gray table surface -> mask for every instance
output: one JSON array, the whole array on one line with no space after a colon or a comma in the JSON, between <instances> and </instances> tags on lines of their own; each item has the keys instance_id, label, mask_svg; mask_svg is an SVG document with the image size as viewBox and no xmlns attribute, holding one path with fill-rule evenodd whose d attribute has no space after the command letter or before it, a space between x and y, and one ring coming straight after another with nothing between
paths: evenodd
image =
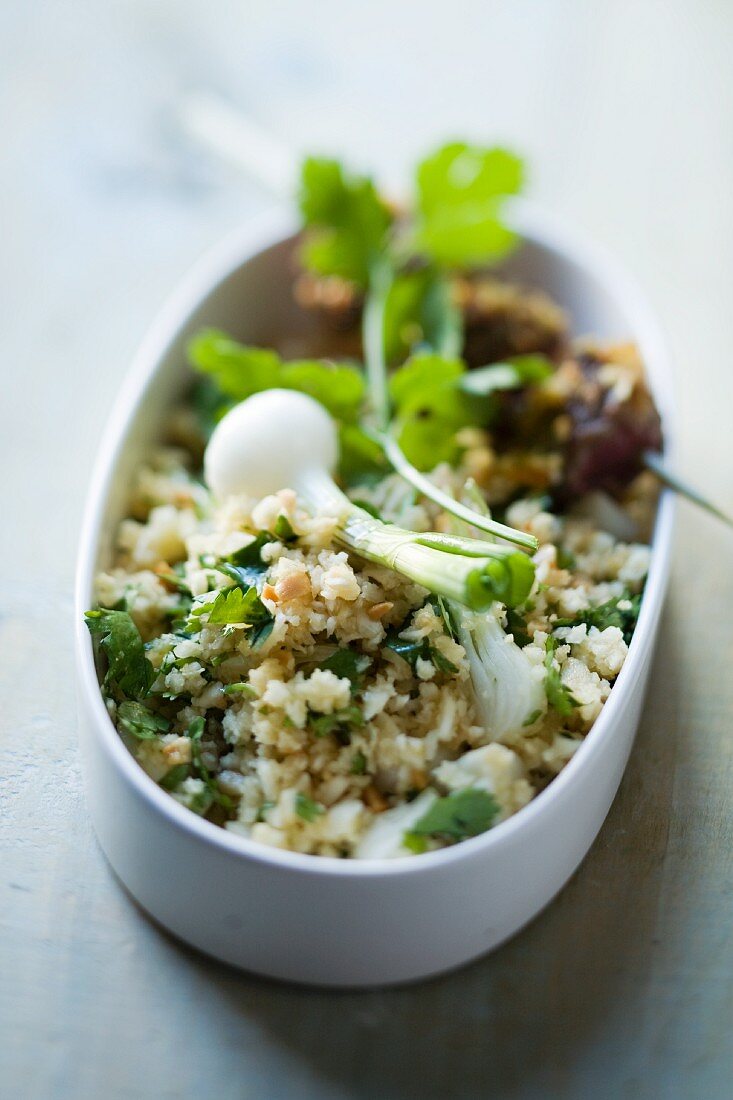
<instances>
[{"instance_id":1,"label":"gray table surface","mask_svg":"<svg viewBox=\"0 0 733 1100\"><path fill-rule=\"evenodd\" d=\"M26 1098L229 1097L730 1097L733 1087L733 775L730 533L685 506L681 509L673 580L637 746L617 801L588 859L557 901L509 946L455 975L401 991L335 994L286 988L228 971L171 942L137 911L105 866L86 817L76 752L70 595L79 514L103 423L137 340L171 286L207 245L268 204L260 191L199 153L175 128L174 108L185 89L204 85L226 93L295 149L334 150L399 181L418 152L450 133L510 141L531 159L532 195L611 248L637 273L655 301L676 355L683 469L730 507L733 311L733 7L725 1L512 2L245 3L184 0L5 0L0 10L0 260L3 511L0 583L2 808L0 812L0 1046L4 1095Z\"/></svg>"}]
</instances>

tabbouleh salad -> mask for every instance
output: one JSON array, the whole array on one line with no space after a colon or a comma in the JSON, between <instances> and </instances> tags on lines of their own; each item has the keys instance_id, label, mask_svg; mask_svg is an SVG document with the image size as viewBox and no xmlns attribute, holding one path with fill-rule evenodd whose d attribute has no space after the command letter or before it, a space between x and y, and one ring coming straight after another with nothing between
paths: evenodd
<instances>
[{"instance_id":1,"label":"tabbouleh salad","mask_svg":"<svg viewBox=\"0 0 733 1100\"><path fill-rule=\"evenodd\" d=\"M283 360L276 350L243 345L221 332L202 331L189 347L197 380L134 481L111 566L96 577L96 608L87 613L110 717L147 775L187 809L258 843L315 855L368 858L416 855L483 833L523 808L568 763L597 718L626 659L648 569L657 485L642 456L661 447L660 424L635 347L571 340L568 317L544 293L502 281L492 266L519 244L503 218L503 200L520 188L522 166L512 154L454 143L421 163L411 211L388 206L368 179L350 176L334 161L310 159L303 168L301 207L304 223L292 287L301 308L314 313L334 357ZM294 439L291 477L286 447L245 460L247 415L273 424L273 439ZM320 438L308 439L310 408L335 454L305 475L297 453L321 455Z\"/></svg>"}]
</instances>

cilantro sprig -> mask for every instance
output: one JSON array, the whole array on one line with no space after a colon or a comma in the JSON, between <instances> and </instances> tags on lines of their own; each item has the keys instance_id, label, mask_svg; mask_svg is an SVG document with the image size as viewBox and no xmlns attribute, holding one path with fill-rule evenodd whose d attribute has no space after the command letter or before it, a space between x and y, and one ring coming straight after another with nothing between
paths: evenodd
<instances>
[{"instance_id":1,"label":"cilantro sprig","mask_svg":"<svg viewBox=\"0 0 733 1100\"><path fill-rule=\"evenodd\" d=\"M521 190L524 172L521 160L507 149L483 148L456 141L445 146L424 160L418 167L416 183L418 216L415 232L417 246L436 262L449 266L469 267L496 261L512 250L517 242L517 237L504 220L505 199Z\"/></svg>"},{"instance_id":2,"label":"cilantro sprig","mask_svg":"<svg viewBox=\"0 0 733 1100\"><path fill-rule=\"evenodd\" d=\"M301 257L306 267L320 275L336 275L350 280L362 288L368 284L372 267L383 249L386 236L394 221L394 216L380 196L372 180L366 177L347 174L337 161L327 158L309 157L303 162L299 197L301 213L309 231L302 246Z\"/></svg>"},{"instance_id":3,"label":"cilantro sprig","mask_svg":"<svg viewBox=\"0 0 733 1100\"><path fill-rule=\"evenodd\" d=\"M503 199L519 190L522 172L518 158L505 151L453 143L427 158L418 169L413 207L395 214L381 198L371 179L349 174L334 160L310 158L303 165L299 202L305 227L301 260L313 273L349 279L364 297L362 338L366 377L352 366L303 361L284 363L274 351L243 346L217 332L206 332L194 340L190 348L191 362L217 384L229 402L240 401L258 390L278 386L299 389L322 402L341 425L341 475L352 481L371 472L384 473L384 460L422 493L464 521L527 549L537 549L534 538L476 513L422 477L421 471L458 457L454 434L462 425L484 422L485 414L487 379L480 394L460 390L456 380L466 369L458 358L462 344L461 317L451 296L449 277L456 262L468 267L494 261L515 246L514 234L503 225ZM390 357L405 352L415 353L391 390L386 381ZM493 383L494 390L509 385L506 373ZM523 384L516 370L510 378Z\"/></svg>"}]
</instances>

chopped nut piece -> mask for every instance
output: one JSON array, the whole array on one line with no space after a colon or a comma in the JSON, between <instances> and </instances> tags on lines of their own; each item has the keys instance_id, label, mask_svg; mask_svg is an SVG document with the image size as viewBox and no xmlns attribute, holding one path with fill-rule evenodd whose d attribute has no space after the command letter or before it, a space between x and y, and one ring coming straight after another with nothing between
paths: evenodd
<instances>
[{"instance_id":1,"label":"chopped nut piece","mask_svg":"<svg viewBox=\"0 0 733 1100\"><path fill-rule=\"evenodd\" d=\"M185 763L189 763L191 759L191 744L189 739L185 737L179 737L175 740L164 744L162 748L162 752L168 759L171 764L174 765Z\"/></svg>"},{"instance_id":2,"label":"chopped nut piece","mask_svg":"<svg viewBox=\"0 0 733 1100\"><path fill-rule=\"evenodd\" d=\"M295 599L310 594L311 588L308 577L305 573L293 572L281 580L276 587L277 594L280 600L286 601Z\"/></svg>"},{"instance_id":3,"label":"chopped nut piece","mask_svg":"<svg viewBox=\"0 0 733 1100\"><path fill-rule=\"evenodd\" d=\"M173 574L173 568L168 562L161 560L155 565L153 570L159 577L161 583L166 590L170 592L175 592L177 588L176 584L167 575Z\"/></svg>"},{"instance_id":4,"label":"chopped nut piece","mask_svg":"<svg viewBox=\"0 0 733 1100\"><path fill-rule=\"evenodd\" d=\"M370 607L367 611L367 615L371 620L378 621L391 611L394 605L391 601L384 601Z\"/></svg>"},{"instance_id":5,"label":"chopped nut piece","mask_svg":"<svg viewBox=\"0 0 733 1100\"><path fill-rule=\"evenodd\" d=\"M363 793L363 800L372 812L379 813L387 810L389 805L387 801L374 785L367 786Z\"/></svg>"}]
</instances>

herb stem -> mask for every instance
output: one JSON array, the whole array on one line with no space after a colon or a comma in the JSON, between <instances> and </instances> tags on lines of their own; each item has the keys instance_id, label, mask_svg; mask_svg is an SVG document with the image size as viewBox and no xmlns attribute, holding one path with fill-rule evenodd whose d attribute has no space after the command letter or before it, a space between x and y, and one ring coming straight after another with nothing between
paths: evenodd
<instances>
[{"instance_id":1,"label":"herb stem","mask_svg":"<svg viewBox=\"0 0 733 1100\"><path fill-rule=\"evenodd\" d=\"M533 536L500 523L460 503L437 487L410 463L389 431L390 405L384 335L386 306L394 275L392 266L387 258L382 258L371 265L369 284L363 310L362 335L371 415L374 429L372 435L397 473L429 499L450 513L479 529L534 552L537 548L537 541ZM445 284L441 289L445 296L449 292ZM454 330L449 339L455 341L457 334Z\"/></svg>"},{"instance_id":2,"label":"herb stem","mask_svg":"<svg viewBox=\"0 0 733 1100\"><path fill-rule=\"evenodd\" d=\"M408 461L397 443L390 433L380 433L378 440L388 460L397 473L427 497L451 514L476 528L532 551L536 550L538 545L537 540L531 535L496 521L490 517L462 504L438 487Z\"/></svg>"},{"instance_id":3,"label":"herb stem","mask_svg":"<svg viewBox=\"0 0 733 1100\"><path fill-rule=\"evenodd\" d=\"M393 271L388 261L384 258L371 265L369 285L364 305L362 323L362 338L366 368L371 411L376 428L381 432L386 430L389 421L390 411L384 333L387 301L393 278Z\"/></svg>"}]
</instances>

